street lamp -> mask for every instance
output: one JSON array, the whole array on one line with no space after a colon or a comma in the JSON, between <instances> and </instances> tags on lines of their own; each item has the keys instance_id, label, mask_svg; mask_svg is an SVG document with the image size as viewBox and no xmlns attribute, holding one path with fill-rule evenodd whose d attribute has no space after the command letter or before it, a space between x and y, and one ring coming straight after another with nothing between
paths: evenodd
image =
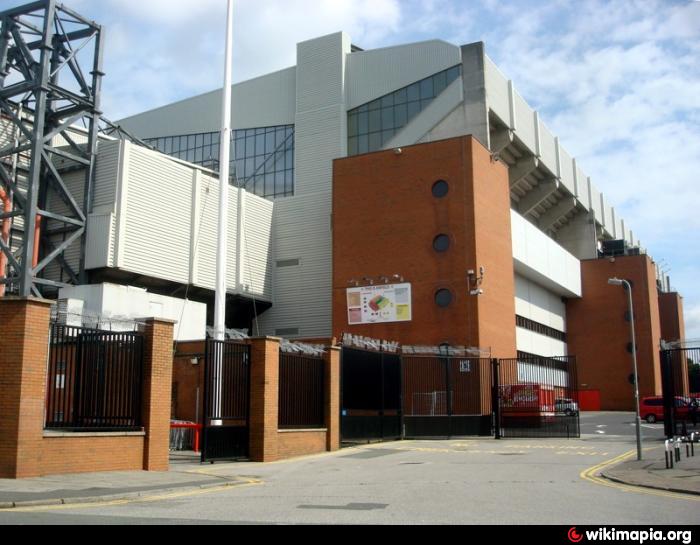
<instances>
[{"instance_id":1,"label":"street lamp","mask_svg":"<svg viewBox=\"0 0 700 545\"><path fill-rule=\"evenodd\" d=\"M608 284L616 286L623 286L627 293L628 297L628 302L630 321L632 357L633 361L634 385L635 397L636 419L637 458L637 460L642 460L641 420L640 415L639 383L636 349L636 341L634 323L634 315L632 295L632 287L629 281L622 279L612 278L608 280Z\"/></svg>"}]
</instances>

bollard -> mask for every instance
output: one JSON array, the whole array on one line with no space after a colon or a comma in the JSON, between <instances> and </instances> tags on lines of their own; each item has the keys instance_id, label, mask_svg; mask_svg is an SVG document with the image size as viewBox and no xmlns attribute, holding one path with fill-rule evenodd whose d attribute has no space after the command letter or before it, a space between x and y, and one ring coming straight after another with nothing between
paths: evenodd
<instances>
[{"instance_id":1,"label":"bollard","mask_svg":"<svg viewBox=\"0 0 700 545\"><path fill-rule=\"evenodd\" d=\"M666 469L672 469L673 467L673 455L671 451L671 447L670 442L668 439L665 442L665 453Z\"/></svg>"},{"instance_id":2,"label":"bollard","mask_svg":"<svg viewBox=\"0 0 700 545\"><path fill-rule=\"evenodd\" d=\"M675 442L674 443L675 459L676 463L681 461L680 446L680 438L676 438Z\"/></svg>"}]
</instances>

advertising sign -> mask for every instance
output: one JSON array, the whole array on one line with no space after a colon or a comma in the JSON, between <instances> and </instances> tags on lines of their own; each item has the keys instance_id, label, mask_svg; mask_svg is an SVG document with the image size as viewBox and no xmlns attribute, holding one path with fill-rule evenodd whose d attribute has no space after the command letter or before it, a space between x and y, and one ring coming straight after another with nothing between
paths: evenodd
<instances>
[{"instance_id":1,"label":"advertising sign","mask_svg":"<svg viewBox=\"0 0 700 545\"><path fill-rule=\"evenodd\" d=\"M383 285L352 288L347 290L348 324L353 325L398 322L407 322L412 320L411 293L411 284L403 284Z\"/></svg>"}]
</instances>

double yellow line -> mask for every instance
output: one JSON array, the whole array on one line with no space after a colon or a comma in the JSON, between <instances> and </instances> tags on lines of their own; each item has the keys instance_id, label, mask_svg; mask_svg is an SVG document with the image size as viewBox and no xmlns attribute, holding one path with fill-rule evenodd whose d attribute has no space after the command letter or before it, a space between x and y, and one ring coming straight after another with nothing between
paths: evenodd
<instances>
[{"instance_id":1,"label":"double yellow line","mask_svg":"<svg viewBox=\"0 0 700 545\"><path fill-rule=\"evenodd\" d=\"M608 468L631 458L636 454L636 450L631 450L626 453L587 469L580 473L580 478L589 482L627 492L658 496L674 499L679 499L689 501L700 501L700 496L667 491L617 483L599 476L599 473Z\"/></svg>"}]
</instances>

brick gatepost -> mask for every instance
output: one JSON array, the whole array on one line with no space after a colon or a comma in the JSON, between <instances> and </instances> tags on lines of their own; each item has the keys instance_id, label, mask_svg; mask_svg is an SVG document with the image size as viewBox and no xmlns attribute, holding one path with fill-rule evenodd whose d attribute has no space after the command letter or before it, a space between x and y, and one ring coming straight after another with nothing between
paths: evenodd
<instances>
[{"instance_id":1,"label":"brick gatepost","mask_svg":"<svg viewBox=\"0 0 700 545\"><path fill-rule=\"evenodd\" d=\"M250 460L256 462L268 462L277 460L279 456L278 441L279 401L279 363L280 339L272 337L250 339L251 354L250 381Z\"/></svg>"},{"instance_id":2,"label":"brick gatepost","mask_svg":"<svg viewBox=\"0 0 700 545\"><path fill-rule=\"evenodd\" d=\"M325 387L327 395L326 400L325 415L327 431L327 451L334 451L339 450L340 446L340 358L341 348L336 346L332 346L328 350L324 358L326 363L325 382Z\"/></svg>"},{"instance_id":3,"label":"brick gatepost","mask_svg":"<svg viewBox=\"0 0 700 545\"><path fill-rule=\"evenodd\" d=\"M2 297L0 301L0 478L24 478L38 475L42 448L45 402L46 372L48 357L49 328L51 301L33 298Z\"/></svg>"},{"instance_id":4,"label":"brick gatepost","mask_svg":"<svg viewBox=\"0 0 700 545\"><path fill-rule=\"evenodd\" d=\"M173 347L173 331L175 322L170 320L150 318L145 320L141 330L144 335L144 375L142 420L146 437L144 449L143 469L149 471L167 471L169 467L169 442L174 348Z\"/></svg>"}]
</instances>

